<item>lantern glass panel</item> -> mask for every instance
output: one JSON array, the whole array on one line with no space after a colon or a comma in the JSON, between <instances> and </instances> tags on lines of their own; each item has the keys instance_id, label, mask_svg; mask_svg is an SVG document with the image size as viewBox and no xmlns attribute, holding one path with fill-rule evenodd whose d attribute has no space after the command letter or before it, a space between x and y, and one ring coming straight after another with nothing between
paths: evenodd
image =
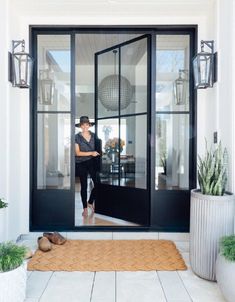
<instances>
[{"instance_id":1,"label":"lantern glass panel","mask_svg":"<svg viewBox=\"0 0 235 302\"><path fill-rule=\"evenodd\" d=\"M49 79L42 79L40 83L41 91L41 100L44 105L51 105L53 104L54 92L54 88L55 86L53 80Z\"/></svg>"},{"instance_id":2,"label":"lantern glass panel","mask_svg":"<svg viewBox=\"0 0 235 302\"><path fill-rule=\"evenodd\" d=\"M193 65L194 77L195 87L198 87L199 85L199 73L200 75L198 61L198 57L197 55L193 61Z\"/></svg>"},{"instance_id":3,"label":"lantern glass panel","mask_svg":"<svg viewBox=\"0 0 235 302\"><path fill-rule=\"evenodd\" d=\"M30 56L27 54L25 54L17 53L13 55L13 68L14 72L13 76L14 80L14 86L16 86L22 88L29 88L31 83L32 73L32 62L33 62Z\"/></svg>"},{"instance_id":4,"label":"lantern glass panel","mask_svg":"<svg viewBox=\"0 0 235 302\"><path fill-rule=\"evenodd\" d=\"M200 56L200 75L201 79L200 79L202 86L203 84L207 87L210 86L211 78L211 56L207 55L203 55L205 56Z\"/></svg>"},{"instance_id":5,"label":"lantern glass panel","mask_svg":"<svg viewBox=\"0 0 235 302\"><path fill-rule=\"evenodd\" d=\"M184 104L186 102L186 98L187 82L183 79L180 78L175 81L175 94L176 104L179 105Z\"/></svg>"},{"instance_id":6,"label":"lantern glass panel","mask_svg":"<svg viewBox=\"0 0 235 302\"><path fill-rule=\"evenodd\" d=\"M176 81L180 79L179 74L179 70L189 70L189 56L190 50L189 35L157 35L156 46L156 85L155 89L156 93L155 97L156 103L156 111L189 111L189 88L190 72L186 75L184 72L180 75L182 80L187 78L186 86L184 91L183 87L179 87L179 96L176 87L181 86L181 83L176 84ZM182 97L186 98L182 101Z\"/></svg>"},{"instance_id":7,"label":"lantern glass panel","mask_svg":"<svg viewBox=\"0 0 235 302\"><path fill-rule=\"evenodd\" d=\"M70 111L71 105L71 58L70 35L38 35L38 40L37 49L38 53L37 68L37 110L42 111ZM58 48L54 46L58 44Z\"/></svg>"}]
</instances>

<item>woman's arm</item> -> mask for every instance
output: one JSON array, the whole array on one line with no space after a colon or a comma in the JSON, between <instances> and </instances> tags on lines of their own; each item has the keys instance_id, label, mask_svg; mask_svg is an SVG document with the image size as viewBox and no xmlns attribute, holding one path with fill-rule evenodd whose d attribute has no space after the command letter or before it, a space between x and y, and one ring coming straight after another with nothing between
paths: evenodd
<instances>
[{"instance_id":1,"label":"woman's arm","mask_svg":"<svg viewBox=\"0 0 235 302\"><path fill-rule=\"evenodd\" d=\"M80 151L80 149L79 145L75 143L75 152L76 156L93 156L95 157L99 155L99 153L95 151L87 152Z\"/></svg>"}]
</instances>

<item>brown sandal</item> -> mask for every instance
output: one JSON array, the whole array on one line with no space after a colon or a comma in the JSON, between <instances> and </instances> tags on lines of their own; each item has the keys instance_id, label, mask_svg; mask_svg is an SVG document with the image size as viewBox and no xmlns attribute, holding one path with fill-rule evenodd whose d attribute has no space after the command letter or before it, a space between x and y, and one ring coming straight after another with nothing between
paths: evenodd
<instances>
[{"instance_id":1,"label":"brown sandal","mask_svg":"<svg viewBox=\"0 0 235 302\"><path fill-rule=\"evenodd\" d=\"M56 232L52 233L43 233L43 236L49 239L49 241L53 243L54 244L61 245L65 243L66 242L66 238L63 237L60 233Z\"/></svg>"},{"instance_id":2,"label":"brown sandal","mask_svg":"<svg viewBox=\"0 0 235 302\"><path fill-rule=\"evenodd\" d=\"M41 251L46 252L51 250L52 248L51 242L44 236L42 237L38 237L38 247Z\"/></svg>"}]
</instances>

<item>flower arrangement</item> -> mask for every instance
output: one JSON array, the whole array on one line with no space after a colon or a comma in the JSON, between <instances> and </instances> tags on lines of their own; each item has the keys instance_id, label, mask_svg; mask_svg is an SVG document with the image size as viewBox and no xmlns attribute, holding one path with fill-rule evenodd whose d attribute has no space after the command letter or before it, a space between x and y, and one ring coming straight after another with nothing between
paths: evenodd
<instances>
[{"instance_id":1,"label":"flower arrangement","mask_svg":"<svg viewBox=\"0 0 235 302\"><path fill-rule=\"evenodd\" d=\"M104 149L105 147L105 152L108 154L112 153L119 152L121 153L123 150L123 148L125 144L124 140L115 137L111 139L108 139L106 143Z\"/></svg>"}]
</instances>

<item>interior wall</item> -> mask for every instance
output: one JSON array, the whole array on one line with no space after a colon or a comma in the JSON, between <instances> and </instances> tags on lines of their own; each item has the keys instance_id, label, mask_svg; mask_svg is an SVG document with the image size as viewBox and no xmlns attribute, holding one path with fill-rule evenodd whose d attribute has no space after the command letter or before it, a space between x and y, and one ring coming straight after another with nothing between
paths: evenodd
<instances>
[{"instance_id":1,"label":"interior wall","mask_svg":"<svg viewBox=\"0 0 235 302\"><path fill-rule=\"evenodd\" d=\"M180 4L169 6L166 0L163 10L147 5L130 9L123 2L115 9L109 5L100 6L98 2L93 2L92 7L86 3L77 5L72 7L64 1L56 6L48 1L46 5L37 1L22 0L19 4L16 0L4 0L1 9L2 18L0 30L2 34L3 48L7 49L12 39L26 39L26 51L29 44L29 25L35 24L41 25L142 25L155 24L159 25L180 24L198 24L198 41L210 39L216 37L215 16L220 19L217 40L221 54L228 55L230 41L225 42L224 32L229 26L227 19L226 12L220 13L219 9L223 10L222 4L212 7L206 2L203 10L189 5L184 1ZM10 204L9 223L9 238L14 238L21 233L27 233L29 229L29 133L29 90L21 90L6 84L7 65L6 53L0 57L4 72L0 72L5 81L0 81L1 89L1 107L5 112L9 111L10 115L6 118L0 110L1 120L6 126L9 132L1 134L8 149L2 151L1 164L7 176L5 180L1 177L4 187L9 187L7 197ZM218 94L220 100L228 99L228 91L231 87L228 83L224 82L212 89L198 91L198 126L197 130L198 138L198 150L201 154L204 150L204 137L211 141L214 129L220 128L221 136L226 137L226 142L230 142L231 132L226 132L231 124L231 114L227 115L229 109L224 109L222 101L218 111L216 103ZM219 70L220 82L227 71L225 67ZM9 1L9 16L4 8ZM218 124L218 115L221 111L223 117ZM233 1L229 0L227 10ZM21 11L20 7L28 8ZM9 25L9 33L6 32ZM226 24L222 26L224 20Z\"/></svg>"}]
</instances>

